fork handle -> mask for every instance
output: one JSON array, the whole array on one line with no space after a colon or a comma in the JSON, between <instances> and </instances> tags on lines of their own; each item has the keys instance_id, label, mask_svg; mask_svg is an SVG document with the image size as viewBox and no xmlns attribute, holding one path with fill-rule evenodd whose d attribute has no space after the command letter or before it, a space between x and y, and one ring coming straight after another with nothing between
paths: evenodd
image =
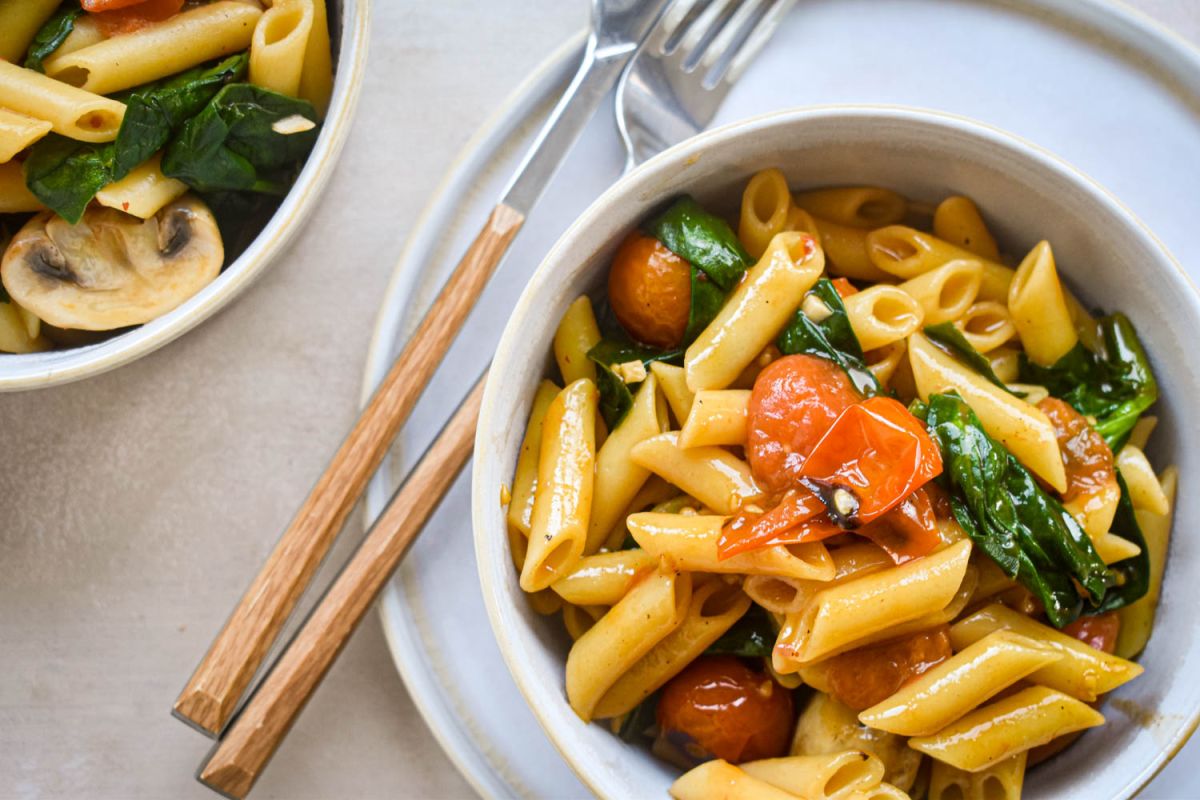
<instances>
[{"instance_id":1,"label":"fork handle","mask_svg":"<svg viewBox=\"0 0 1200 800\"><path fill-rule=\"evenodd\" d=\"M200 782L229 797L244 799L311 696L414 539L438 505L471 454L484 384L482 377L397 492L357 550L225 734L198 775Z\"/></svg>"},{"instance_id":2,"label":"fork handle","mask_svg":"<svg viewBox=\"0 0 1200 800\"><path fill-rule=\"evenodd\" d=\"M174 704L173 715L214 737L225 727L237 704L361 494L472 309L480 293L524 222L524 214L502 202L495 208L330 463L295 516Z\"/></svg>"}]
</instances>

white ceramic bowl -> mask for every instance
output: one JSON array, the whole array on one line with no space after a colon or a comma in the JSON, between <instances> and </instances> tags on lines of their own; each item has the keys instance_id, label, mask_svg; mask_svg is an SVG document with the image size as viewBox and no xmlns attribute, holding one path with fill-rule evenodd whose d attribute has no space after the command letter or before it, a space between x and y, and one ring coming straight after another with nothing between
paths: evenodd
<instances>
[{"instance_id":1,"label":"white ceramic bowl","mask_svg":"<svg viewBox=\"0 0 1200 800\"><path fill-rule=\"evenodd\" d=\"M298 178L271 219L242 254L231 263L203 290L165 315L122 334L91 345L30 354L0 354L0 392L34 389L75 381L119 367L153 351L180 336L219 310L247 287L281 253L302 226L328 180L347 137L365 69L370 0L327 0L334 36L335 83L331 103L317 141Z\"/></svg>"},{"instance_id":2,"label":"white ceramic bowl","mask_svg":"<svg viewBox=\"0 0 1200 800\"><path fill-rule=\"evenodd\" d=\"M1180 267L1142 224L1103 188L1046 152L995 129L963 118L902 108L841 106L798 110L769 115L705 133L653 159L602 195L553 247L524 292L501 338L483 403L476 444L473 483L473 521L480 578L493 629L516 682L546 732L578 775L597 795L607 798L664 798L677 771L614 736L600 724L583 725L565 701L563 670L569 642L558 620L535 615L523 598L508 552L499 486L510 484L534 389L550 364L551 342L558 319L575 297L602 288L611 257L621 238L661 202L686 191L714 207L733 211L748 177L759 168L781 167L793 187L876 183L928 201L958 192L973 197L986 214L1003 249L1020 254L1043 237L1052 241L1060 270L1087 304L1128 313L1147 347L1160 384L1159 425L1151 455L1157 465L1178 464L1186 480L1200 468L1195 422L1186 421L1200 395L1200 376L1191 368L1194 332L1200 330L1200 298ZM1187 535L1200 519L1200 499L1185 488L1179 493L1176 526L1157 625L1142 660L1146 673L1118 691L1102 709L1110 722L1028 777L1026 798L1126 798L1142 787L1182 745L1200 719L1200 649L1189 583L1200 559L1195 538Z\"/></svg>"}]
</instances>

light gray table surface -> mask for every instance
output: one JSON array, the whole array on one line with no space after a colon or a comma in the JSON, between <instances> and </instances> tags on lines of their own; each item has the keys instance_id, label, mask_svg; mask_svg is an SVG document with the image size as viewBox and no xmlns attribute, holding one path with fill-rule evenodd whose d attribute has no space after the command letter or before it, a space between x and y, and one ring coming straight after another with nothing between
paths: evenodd
<instances>
[{"instance_id":1,"label":"light gray table surface","mask_svg":"<svg viewBox=\"0 0 1200 800\"><path fill-rule=\"evenodd\" d=\"M366 83L347 149L307 229L268 274L227 310L172 345L130 366L86 382L0 400L0 798L215 798L191 777L211 743L168 715L174 697L356 415L365 352L389 272L416 217L464 142L529 71L585 22L584 0L523 0L519 2L375 0ZM253 795L258 798L458 798L472 795L421 721L394 668L374 617L358 632L279 752ZM1200 41L1200 1L1136 0L1137 5L1192 41Z\"/></svg>"}]
</instances>

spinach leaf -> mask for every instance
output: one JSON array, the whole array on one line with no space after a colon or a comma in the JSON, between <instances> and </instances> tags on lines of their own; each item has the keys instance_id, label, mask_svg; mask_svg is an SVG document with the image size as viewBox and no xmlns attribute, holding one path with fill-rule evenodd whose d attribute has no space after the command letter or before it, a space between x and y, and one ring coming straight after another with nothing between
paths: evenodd
<instances>
[{"instance_id":1,"label":"spinach leaf","mask_svg":"<svg viewBox=\"0 0 1200 800\"><path fill-rule=\"evenodd\" d=\"M987 357L977 351L956 327L950 322L924 327L924 334L931 340L947 349L967 365L979 373L992 384L1019 397L1024 397L1024 393L1014 392L995 374Z\"/></svg>"},{"instance_id":2,"label":"spinach leaf","mask_svg":"<svg viewBox=\"0 0 1200 800\"><path fill-rule=\"evenodd\" d=\"M941 449L945 466L944 479L949 487L954 515L969 537L1009 575L1030 589L1042 601L1051 623L1060 628L1075 619L1084 607L1076 582L1087 593L1093 606L1100 606L1118 577L1100 559L1086 534L1058 501L1042 489L1035 479L1001 444L989 436L970 407L956 394L931 394L926 419L928 430Z\"/></svg>"},{"instance_id":3,"label":"spinach leaf","mask_svg":"<svg viewBox=\"0 0 1200 800\"><path fill-rule=\"evenodd\" d=\"M116 154L114 158L115 179L119 179L167 144L171 134L203 109L223 85L242 78L246 73L249 57L244 53L230 57L212 66L201 66L159 82L134 90L125 101L127 107L116 143Z\"/></svg>"},{"instance_id":4,"label":"spinach leaf","mask_svg":"<svg viewBox=\"0 0 1200 800\"><path fill-rule=\"evenodd\" d=\"M1117 479L1121 494L1110 532L1135 544L1140 548L1139 554L1108 566L1118 575L1117 584L1106 593L1103 601L1093 613L1104 613L1132 604L1145 595L1149 588L1151 567L1147 544L1140 529L1125 480L1118 471Z\"/></svg>"},{"instance_id":5,"label":"spinach leaf","mask_svg":"<svg viewBox=\"0 0 1200 800\"><path fill-rule=\"evenodd\" d=\"M861 347L853 330L844 305L832 281L824 277L819 279L811 291L830 310L830 314L819 322L812 319L798 308L792 320L779 335L776 344L784 354L808 354L833 361L845 371L858 391L868 397L884 393L882 387L866 365Z\"/></svg>"},{"instance_id":6,"label":"spinach leaf","mask_svg":"<svg viewBox=\"0 0 1200 800\"><path fill-rule=\"evenodd\" d=\"M696 339L699 335L717 315L726 301L726 294L698 267L691 265L691 286L689 316L683 344L686 346Z\"/></svg>"},{"instance_id":7,"label":"spinach leaf","mask_svg":"<svg viewBox=\"0 0 1200 800\"><path fill-rule=\"evenodd\" d=\"M188 120L167 147L162 164L163 174L179 179L201 192L248 191L278 195L286 193L292 178L291 173L307 155L316 141L318 128L292 134L279 133L271 126L282 119L297 115L316 122L316 112L307 101L288 97L251 84L235 83L224 86L200 113Z\"/></svg>"},{"instance_id":8,"label":"spinach leaf","mask_svg":"<svg viewBox=\"0 0 1200 800\"><path fill-rule=\"evenodd\" d=\"M749 658L754 657L770 658L777 635L774 624L765 610L755 604L730 628L703 652L709 655L730 655Z\"/></svg>"},{"instance_id":9,"label":"spinach leaf","mask_svg":"<svg viewBox=\"0 0 1200 800\"><path fill-rule=\"evenodd\" d=\"M647 231L676 254L704 272L724 293L730 291L751 264L751 260L727 222L701 208L692 196L684 196L675 201L668 209L648 224Z\"/></svg>"},{"instance_id":10,"label":"spinach leaf","mask_svg":"<svg viewBox=\"0 0 1200 800\"><path fill-rule=\"evenodd\" d=\"M123 97L128 107L115 142L101 144L82 143L51 133L32 147L24 165L25 180L30 191L48 207L73 224L78 222L92 198L103 187L122 178L162 147L177 128L190 116L200 111L226 82L244 74L248 58L244 53L225 60L212 67L201 67L163 81L135 89Z\"/></svg>"},{"instance_id":11,"label":"spinach leaf","mask_svg":"<svg viewBox=\"0 0 1200 800\"><path fill-rule=\"evenodd\" d=\"M628 743L642 744L654 738L657 725L656 715L659 698L659 693L655 692L640 703L622 719L617 732L618 737Z\"/></svg>"},{"instance_id":12,"label":"spinach leaf","mask_svg":"<svg viewBox=\"0 0 1200 800\"><path fill-rule=\"evenodd\" d=\"M71 0L63 5L41 26L30 45L24 63L24 67L44 73L43 61L58 49L73 30L76 19L84 13L77 0Z\"/></svg>"},{"instance_id":13,"label":"spinach leaf","mask_svg":"<svg viewBox=\"0 0 1200 800\"><path fill-rule=\"evenodd\" d=\"M1083 415L1097 419L1095 427L1115 453L1123 446L1139 417L1158 399L1158 386L1134 327L1122 313L1116 313L1100 319L1101 348L1096 353L1087 349L1080 343L1050 367L1039 366L1021 357L1021 377L1023 381L1044 385L1052 395L1061 397Z\"/></svg>"},{"instance_id":14,"label":"spinach leaf","mask_svg":"<svg viewBox=\"0 0 1200 800\"><path fill-rule=\"evenodd\" d=\"M633 397L632 387L612 371L612 366L638 360L647 368L653 361L677 362L682 358L683 350L679 349L668 351L614 339L603 339L588 351L588 357L597 365L597 387L599 391L601 413L610 431L615 429L632 405Z\"/></svg>"},{"instance_id":15,"label":"spinach leaf","mask_svg":"<svg viewBox=\"0 0 1200 800\"><path fill-rule=\"evenodd\" d=\"M72 224L77 223L96 192L113 181L113 161L115 149L111 143L100 145L79 142L50 132L31 148L22 167L27 187L44 204Z\"/></svg>"}]
</instances>

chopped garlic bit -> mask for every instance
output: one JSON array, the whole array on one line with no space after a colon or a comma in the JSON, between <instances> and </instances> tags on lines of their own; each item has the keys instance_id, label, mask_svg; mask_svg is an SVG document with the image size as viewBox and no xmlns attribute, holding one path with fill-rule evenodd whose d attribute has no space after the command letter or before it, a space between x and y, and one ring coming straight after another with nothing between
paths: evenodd
<instances>
[{"instance_id":1,"label":"chopped garlic bit","mask_svg":"<svg viewBox=\"0 0 1200 800\"><path fill-rule=\"evenodd\" d=\"M500 488L500 501L502 506L505 506L509 504L511 500L511 492L507 484L502 484Z\"/></svg>"},{"instance_id":2,"label":"chopped garlic bit","mask_svg":"<svg viewBox=\"0 0 1200 800\"><path fill-rule=\"evenodd\" d=\"M801 311L814 322L822 322L834 313L825 302L815 294L808 294L802 302Z\"/></svg>"},{"instance_id":3,"label":"chopped garlic bit","mask_svg":"<svg viewBox=\"0 0 1200 800\"><path fill-rule=\"evenodd\" d=\"M317 126L315 122L299 114L294 114L278 120L272 124L272 130L281 135L293 135L311 130Z\"/></svg>"},{"instance_id":4,"label":"chopped garlic bit","mask_svg":"<svg viewBox=\"0 0 1200 800\"><path fill-rule=\"evenodd\" d=\"M610 370L626 384L632 384L639 383L645 380L647 376L647 372L644 363L639 360L633 360L614 365Z\"/></svg>"}]
</instances>

